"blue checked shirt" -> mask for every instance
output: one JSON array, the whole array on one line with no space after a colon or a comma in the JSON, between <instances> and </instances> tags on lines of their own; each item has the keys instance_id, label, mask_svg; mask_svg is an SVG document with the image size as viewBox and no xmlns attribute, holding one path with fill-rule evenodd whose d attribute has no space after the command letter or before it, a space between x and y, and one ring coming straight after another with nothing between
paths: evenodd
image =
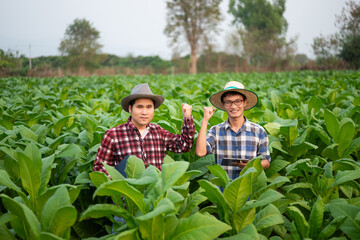
<instances>
[{"instance_id":1,"label":"blue checked shirt","mask_svg":"<svg viewBox=\"0 0 360 240\"><path fill-rule=\"evenodd\" d=\"M211 127L207 133L207 154L215 154L215 163L221 165L228 174L230 179L234 179L238 177L241 170L237 165L227 164L222 159L246 159L250 160L261 155L262 155L262 159L267 159L270 163L271 159L268 147L269 143L266 131L260 125L250 122L245 117L245 122L236 134L233 130L232 131L229 123L229 119L222 123Z\"/></svg>"}]
</instances>

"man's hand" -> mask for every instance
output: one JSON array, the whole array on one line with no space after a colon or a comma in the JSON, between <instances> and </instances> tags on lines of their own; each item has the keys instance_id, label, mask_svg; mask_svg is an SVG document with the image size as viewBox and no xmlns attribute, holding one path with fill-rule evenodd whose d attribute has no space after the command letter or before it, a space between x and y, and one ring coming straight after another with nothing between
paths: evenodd
<instances>
[{"instance_id":1,"label":"man's hand","mask_svg":"<svg viewBox=\"0 0 360 240\"><path fill-rule=\"evenodd\" d=\"M262 161L261 159L261 164L264 170L268 168L270 166L270 162L268 160L264 159ZM244 162L235 162L234 164L240 168L242 169L246 167L247 163L248 162L242 163Z\"/></svg>"},{"instance_id":2,"label":"man's hand","mask_svg":"<svg viewBox=\"0 0 360 240\"><path fill-rule=\"evenodd\" d=\"M181 105L183 116L187 118L191 116L192 110L192 106L188 104L184 103Z\"/></svg>"},{"instance_id":3,"label":"man's hand","mask_svg":"<svg viewBox=\"0 0 360 240\"><path fill-rule=\"evenodd\" d=\"M234 164L240 168L242 169L246 167L247 163L248 162L235 162Z\"/></svg>"},{"instance_id":4,"label":"man's hand","mask_svg":"<svg viewBox=\"0 0 360 240\"><path fill-rule=\"evenodd\" d=\"M210 107L204 107L204 119L207 121L213 116L215 109L216 108Z\"/></svg>"}]
</instances>

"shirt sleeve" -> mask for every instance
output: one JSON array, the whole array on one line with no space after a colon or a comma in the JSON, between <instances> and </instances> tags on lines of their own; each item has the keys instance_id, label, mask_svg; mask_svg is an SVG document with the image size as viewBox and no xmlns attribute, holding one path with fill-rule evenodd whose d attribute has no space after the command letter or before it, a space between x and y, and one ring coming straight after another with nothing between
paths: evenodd
<instances>
[{"instance_id":1,"label":"shirt sleeve","mask_svg":"<svg viewBox=\"0 0 360 240\"><path fill-rule=\"evenodd\" d=\"M265 130L263 128L262 131L260 133L260 138L258 150L258 156L261 155L263 156L263 159L265 159L269 161L270 163L271 159L269 149L269 142L267 134Z\"/></svg>"},{"instance_id":2,"label":"shirt sleeve","mask_svg":"<svg viewBox=\"0 0 360 240\"><path fill-rule=\"evenodd\" d=\"M208 130L206 138L206 144L207 154L214 154L216 145L216 138L215 129L216 128L212 127Z\"/></svg>"},{"instance_id":3,"label":"shirt sleeve","mask_svg":"<svg viewBox=\"0 0 360 240\"><path fill-rule=\"evenodd\" d=\"M171 133L164 129L165 133L165 143L168 150L172 152L179 153L184 153L190 151L192 147L194 140L195 130L195 126L194 121L192 115L189 117L184 118L184 121L182 126L182 130L181 134L175 134Z\"/></svg>"},{"instance_id":4,"label":"shirt sleeve","mask_svg":"<svg viewBox=\"0 0 360 240\"><path fill-rule=\"evenodd\" d=\"M111 166L115 166L116 165L114 155L114 146L113 148L114 141L111 130L108 130L105 134L103 138L100 146L97 152L96 158L93 166L93 170L106 173L108 176L108 174L103 164L104 163Z\"/></svg>"}]
</instances>

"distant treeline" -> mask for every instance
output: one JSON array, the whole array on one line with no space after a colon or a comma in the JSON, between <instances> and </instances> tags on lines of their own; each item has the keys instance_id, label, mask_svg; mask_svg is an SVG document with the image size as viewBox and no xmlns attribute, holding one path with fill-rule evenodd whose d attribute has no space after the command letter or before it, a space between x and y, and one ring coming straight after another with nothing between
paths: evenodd
<instances>
[{"instance_id":1,"label":"distant treeline","mask_svg":"<svg viewBox=\"0 0 360 240\"><path fill-rule=\"evenodd\" d=\"M89 63L85 68L71 68L71 58L68 56L43 56L30 59L24 56L13 56L4 60L3 63L2 73L0 70L0 75L5 76L13 76L17 75L26 76L54 76L77 75L109 75L122 74L126 75L145 74L171 74L188 73L191 66L191 60L189 55L168 60L164 60L158 56L131 56L121 57L111 54L97 54ZM266 68L262 68L248 64L247 60L241 57L221 52L203 53L198 60L198 72L205 73L227 72L272 71L281 71L288 70L316 68L308 58L304 55L298 55L292 60L275 62Z\"/></svg>"}]
</instances>

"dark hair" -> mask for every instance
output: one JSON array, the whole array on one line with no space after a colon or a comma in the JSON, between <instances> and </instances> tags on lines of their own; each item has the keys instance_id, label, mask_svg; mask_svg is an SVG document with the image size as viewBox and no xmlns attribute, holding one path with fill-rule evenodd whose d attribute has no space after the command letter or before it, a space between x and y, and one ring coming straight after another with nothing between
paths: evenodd
<instances>
[{"instance_id":1,"label":"dark hair","mask_svg":"<svg viewBox=\"0 0 360 240\"><path fill-rule=\"evenodd\" d=\"M225 97L239 95L243 97L243 100L246 100L246 96L243 94L239 92L235 91L229 91L227 92L223 94L222 94L221 98L221 102L223 102L223 100Z\"/></svg>"},{"instance_id":2,"label":"dark hair","mask_svg":"<svg viewBox=\"0 0 360 240\"><path fill-rule=\"evenodd\" d=\"M130 101L129 106L131 109L135 103L137 99L134 99ZM152 98L151 100L152 100L154 105L155 107L155 102Z\"/></svg>"}]
</instances>

